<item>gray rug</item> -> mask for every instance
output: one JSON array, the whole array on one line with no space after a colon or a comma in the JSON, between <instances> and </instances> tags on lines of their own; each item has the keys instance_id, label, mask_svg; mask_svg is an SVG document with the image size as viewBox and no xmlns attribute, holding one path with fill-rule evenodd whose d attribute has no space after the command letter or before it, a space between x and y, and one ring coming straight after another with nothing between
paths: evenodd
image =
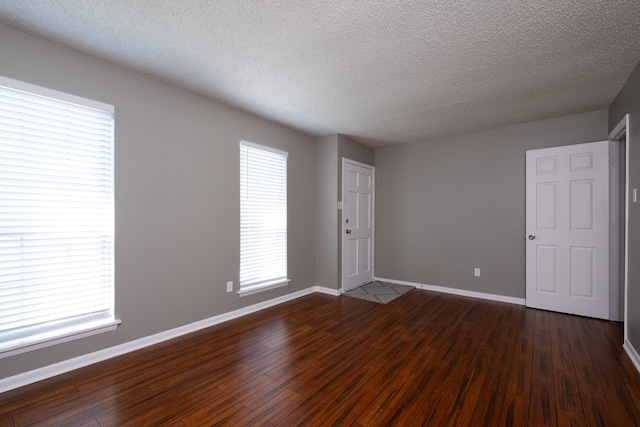
<instances>
[{"instance_id":1,"label":"gray rug","mask_svg":"<svg viewBox=\"0 0 640 427\"><path fill-rule=\"evenodd\" d=\"M393 284L377 281L373 281L343 293L343 295L368 301L383 304L388 303L411 290L414 287L409 286Z\"/></svg>"}]
</instances>

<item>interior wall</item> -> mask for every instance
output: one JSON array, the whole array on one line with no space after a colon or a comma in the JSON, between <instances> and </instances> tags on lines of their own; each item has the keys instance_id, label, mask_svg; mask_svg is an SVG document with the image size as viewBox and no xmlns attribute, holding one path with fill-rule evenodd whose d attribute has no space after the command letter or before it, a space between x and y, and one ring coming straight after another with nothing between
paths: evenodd
<instances>
[{"instance_id":1,"label":"interior wall","mask_svg":"<svg viewBox=\"0 0 640 427\"><path fill-rule=\"evenodd\" d=\"M610 107L608 117L608 127L610 132L622 119L625 114L630 114L629 127L629 189L640 188L640 143L640 65L638 65ZM637 261L640 257L640 204L630 201L629 205L628 242L628 257L629 261L628 274L627 312L628 316L627 329L628 339L637 351L640 347L640 265Z\"/></svg>"},{"instance_id":2,"label":"interior wall","mask_svg":"<svg viewBox=\"0 0 640 427\"><path fill-rule=\"evenodd\" d=\"M362 144L344 135L338 134L338 158L340 166L339 171L338 179L340 183L340 187L339 190L341 195L342 158L344 158L366 164L366 165L375 166L375 156L374 149L368 146Z\"/></svg>"},{"instance_id":3,"label":"interior wall","mask_svg":"<svg viewBox=\"0 0 640 427\"><path fill-rule=\"evenodd\" d=\"M338 240L335 232L338 195L338 190L336 183L339 168L336 160L338 156L338 134L318 139L316 146L316 204L317 208L316 225L316 285L338 290L338 267L336 255Z\"/></svg>"},{"instance_id":4,"label":"interior wall","mask_svg":"<svg viewBox=\"0 0 640 427\"><path fill-rule=\"evenodd\" d=\"M65 47L0 24L0 75L115 105L115 257L116 315L123 323L114 331L0 360L0 379L184 325L313 286L315 279L315 228L308 224L315 224L315 139L297 132ZM288 263L291 282L288 286L240 298L236 292L226 294L225 281L233 280L237 291L239 271L239 140L272 146L288 152Z\"/></svg>"},{"instance_id":5,"label":"interior wall","mask_svg":"<svg viewBox=\"0 0 640 427\"><path fill-rule=\"evenodd\" d=\"M375 148L376 182L376 276L384 278L519 298L525 298L525 151L533 149L605 140L607 136L607 110L480 131L422 142ZM481 268L481 277L473 277L475 267Z\"/></svg>"}]
</instances>

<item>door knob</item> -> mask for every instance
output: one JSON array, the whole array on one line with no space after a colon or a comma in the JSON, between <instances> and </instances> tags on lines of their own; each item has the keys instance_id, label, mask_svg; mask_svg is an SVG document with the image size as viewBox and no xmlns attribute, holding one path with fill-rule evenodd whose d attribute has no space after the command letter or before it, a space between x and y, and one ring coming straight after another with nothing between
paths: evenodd
<instances>
[{"instance_id":1,"label":"door knob","mask_svg":"<svg viewBox=\"0 0 640 427\"><path fill-rule=\"evenodd\" d=\"M529 240L533 240L535 239L535 235L531 234L529 234L528 237Z\"/></svg>"},{"instance_id":2,"label":"door knob","mask_svg":"<svg viewBox=\"0 0 640 427\"><path fill-rule=\"evenodd\" d=\"M346 232L346 234L351 234L351 230L347 229Z\"/></svg>"}]
</instances>

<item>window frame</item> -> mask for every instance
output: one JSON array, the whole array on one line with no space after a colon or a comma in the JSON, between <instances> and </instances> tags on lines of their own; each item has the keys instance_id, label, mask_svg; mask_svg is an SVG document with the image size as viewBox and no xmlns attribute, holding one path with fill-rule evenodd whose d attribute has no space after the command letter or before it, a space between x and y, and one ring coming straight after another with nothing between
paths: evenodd
<instances>
[{"instance_id":1,"label":"window frame","mask_svg":"<svg viewBox=\"0 0 640 427\"><path fill-rule=\"evenodd\" d=\"M110 275L110 303L109 316L96 320L91 320L91 315L85 315L88 320L81 323L73 324L56 328L41 329L30 335L10 338L6 341L0 343L0 359L43 348L105 332L115 330L121 322L115 315L115 189L113 185L115 180L114 172L115 154L115 109L112 105L24 82L6 77L0 75L0 86L38 96L49 98L56 101L73 104L90 109L97 110L111 115L111 153L110 157L111 201L110 234L112 241Z\"/></svg>"},{"instance_id":2,"label":"window frame","mask_svg":"<svg viewBox=\"0 0 640 427\"><path fill-rule=\"evenodd\" d=\"M240 149L240 241L240 258L239 281L239 289L238 293L240 297L288 285L291 281L288 276L288 210L288 152L271 147L242 140L239 145ZM243 286L242 281L242 231L242 219L243 215L242 200L242 182L244 178L242 170L243 148L249 150L259 150L280 156L284 159L284 209L285 215L284 226L284 268L285 272L284 276L271 279L270 278L247 284Z\"/></svg>"}]
</instances>

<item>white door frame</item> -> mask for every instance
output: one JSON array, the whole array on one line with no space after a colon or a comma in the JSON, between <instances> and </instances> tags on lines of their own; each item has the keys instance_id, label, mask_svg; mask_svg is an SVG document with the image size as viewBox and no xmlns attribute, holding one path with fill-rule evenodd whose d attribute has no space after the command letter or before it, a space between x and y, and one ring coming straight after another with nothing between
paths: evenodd
<instances>
[{"instance_id":1,"label":"white door frame","mask_svg":"<svg viewBox=\"0 0 640 427\"><path fill-rule=\"evenodd\" d=\"M625 134L625 192L624 205L625 219L624 246L625 248L623 270L624 270L624 302L623 313L619 314L618 318L623 320L624 324L624 330L623 337L626 345L628 334L628 242L629 205L629 125L630 115L627 113L608 135L608 139L616 144ZM616 249L613 257L615 264L619 266L619 254ZM622 207L622 201L617 199L617 205L612 209L618 209ZM614 165L614 169L619 173L618 165ZM615 181L619 182L619 178Z\"/></svg>"},{"instance_id":2,"label":"white door frame","mask_svg":"<svg viewBox=\"0 0 640 427\"><path fill-rule=\"evenodd\" d=\"M372 174L372 183L371 220L372 227L371 244L371 256L372 278L375 278L375 167L370 165L342 157L342 171L341 194L341 199L338 203L341 211L340 220L340 228L341 240L340 238L341 250L340 258L341 268L340 275L341 291L344 291L344 260L345 238L345 210L343 209L345 197L345 168L347 163L371 170Z\"/></svg>"},{"instance_id":3,"label":"white door frame","mask_svg":"<svg viewBox=\"0 0 640 427\"><path fill-rule=\"evenodd\" d=\"M609 160L610 164L609 175L609 216L610 220L609 227L609 263L610 267L609 274L609 320L616 321L622 321L622 311L620 306L621 290L624 287L620 285L620 248L619 246L621 237L620 232L620 189L621 185L620 178L620 146L618 141L609 140Z\"/></svg>"}]
</instances>

